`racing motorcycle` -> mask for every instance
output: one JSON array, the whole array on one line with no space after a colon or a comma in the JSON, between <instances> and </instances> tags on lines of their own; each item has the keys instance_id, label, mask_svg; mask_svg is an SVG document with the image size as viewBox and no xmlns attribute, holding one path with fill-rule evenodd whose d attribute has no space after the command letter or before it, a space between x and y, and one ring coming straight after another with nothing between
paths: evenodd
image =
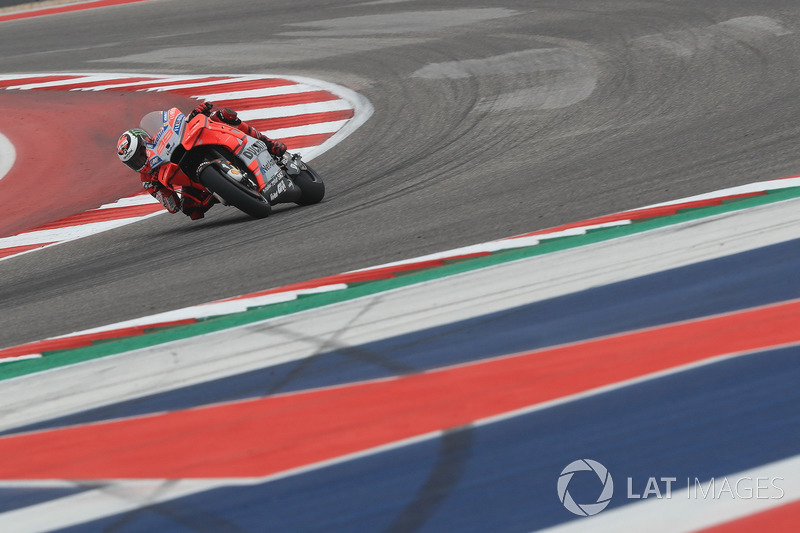
<instances>
[{"instance_id":1,"label":"racing motorcycle","mask_svg":"<svg viewBox=\"0 0 800 533\"><path fill-rule=\"evenodd\" d=\"M295 203L299 205L311 205L321 201L325 193L324 184L318 174L302 160L300 155L287 152L280 158L272 157L263 141L250 137L238 129L222 122L212 121L203 114L191 114L187 117L175 107L169 110L150 112L141 119L140 127L153 139L154 149L147 149L150 166L158 169L157 179L164 185L175 190L178 186L205 189L224 205L233 206L255 218L266 218L270 213L273 205L281 203Z\"/></svg>"}]
</instances>

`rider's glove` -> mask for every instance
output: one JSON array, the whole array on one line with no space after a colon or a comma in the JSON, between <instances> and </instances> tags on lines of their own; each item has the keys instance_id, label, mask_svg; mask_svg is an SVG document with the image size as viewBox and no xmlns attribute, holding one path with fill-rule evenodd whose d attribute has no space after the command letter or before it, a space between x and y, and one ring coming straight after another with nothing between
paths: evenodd
<instances>
[{"instance_id":1,"label":"rider's glove","mask_svg":"<svg viewBox=\"0 0 800 533\"><path fill-rule=\"evenodd\" d=\"M166 188L157 182L151 182L143 184L143 187L171 213L176 213L180 208L180 199L177 193Z\"/></svg>"},{"instance_id":2,"label":"rider's glove","mask_svg":"<svg viewBox=\"0 0 800 533\"><path fill-rule=\"evenodd\" d=\"M214 114L216 118L220 121L233 126L238 126L242 121L238 116L237 112L228 108L222 108L217 110Z\"/></svg>"},{"instance_id":3,"label":"rider's glove","mask_svg":"<svg viewBox=\"0 0 800 533\"><path fill-rule=\"evenodd\" d=\"M279 157L283 156L287 149L286 145L280 141L270 139L265 136L262 136L261 140L265 142L267 146L270 153L274 156Z\"/></svg>"},{"instance_id":4,"label":"rider's glove","mask_svg":"<svg viewBox=\"0 0 800 533\"><path fill-rule=\"evenodd\" d=\"M209 116L213 107L213 104L209 102L205 102L196 106L193 112L195 115L200 114L204 115Z\"/></svg>"}]
</instances>

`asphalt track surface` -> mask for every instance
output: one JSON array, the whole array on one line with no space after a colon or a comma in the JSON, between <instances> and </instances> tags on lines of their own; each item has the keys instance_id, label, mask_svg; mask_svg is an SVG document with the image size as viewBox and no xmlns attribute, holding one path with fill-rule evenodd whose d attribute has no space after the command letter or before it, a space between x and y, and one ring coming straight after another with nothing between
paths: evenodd
<instances>
[{"instance_id":1,"label":"asphalt track surface","mask_svg":"<svg viewBox=\"0 0 800 533\"><path fill-rule=\"evenodd\" d=\"M0 346L6 346L276 286L498 238L740 184L797 174L800 6L790 1L507 1L502 3L405 1L362 2L282 1L269 2L245 1L226 2L153 0L141 3L2 23L0 73L81 72L128 72L176 74L276 74L308 76L344 85L366 96L376 109L371 119L345 141L313 162L326 181L328 193L322 205L280 210L266 220L254 221L230 209L213 209L202 222L165 215L74 242L0 262ZM105 180L137 179L121 165L118 174L86 177ZM42 143L70 142L65 132L55 132ZM48 194L45 183L31 194Z\"/></svg>"}]
</instances>

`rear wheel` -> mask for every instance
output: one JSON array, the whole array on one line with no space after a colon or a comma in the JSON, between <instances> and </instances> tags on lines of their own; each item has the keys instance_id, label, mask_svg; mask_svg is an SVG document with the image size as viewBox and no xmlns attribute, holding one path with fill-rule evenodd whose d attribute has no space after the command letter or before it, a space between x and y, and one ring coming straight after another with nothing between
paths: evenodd
<instances>
[{"instance_id":1,"label":"rear wheel","mask_svg":"<svg viewBox=\"0 0 800 533\"><path fill-rule=\"evenodd\" d=\"M322 200L325 194L325 186L318 174L310 167L306 165L306 169L301 171L293 180L295 184L299 187L302 193L300 198L296 202L299 206L317 204Z\"/></svg>"},{"instance_id":2,"label":"rear wheel","mask_svg":"<svg viewBox=\"0 0 800 533\"><path fill-rule=\"evenodd\" d=\"M223 198L227 203L236 207L247 214L255 218L265 218L271 213L271 207L268 201L257 192L248 188L223 174L215 165L209 165L198 175L198 180L205 188Z\"/></svg>"}]
</instances>

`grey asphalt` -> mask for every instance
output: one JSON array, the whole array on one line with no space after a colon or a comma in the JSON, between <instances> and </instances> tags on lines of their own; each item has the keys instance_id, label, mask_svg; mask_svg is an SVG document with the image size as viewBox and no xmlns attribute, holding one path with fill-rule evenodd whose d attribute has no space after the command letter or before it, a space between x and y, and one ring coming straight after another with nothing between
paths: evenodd
<instances>
[{"instance_id":1,"label":"grey asphalt","mask_svg":"<svg viewBox=\"0 0 800 533\"><path fill-rule=\"evenodd\" d=\"M6 346L276 286L503 237L740 184L800 174L797 158L800 6L794 1L700 1L510 0L492 6L476 1L232 1L227 2L154 0L138 4L0 23L0 73L69 71L167 73L273 73L309 76L345 85L365 95L376 109L372 118L345 141L313 162L329 189L322 205L282 210L257 222L231 209L214 208L201 223L168 214L99 235L0 262L0 346ZM121 164L119 175L94 179L128 179Z\"/></svg>"},{"instance_id":2,"label":"grey asphalt","mask_svg":"<svg viewBox=\"0 0 800 533\"><path fill-rule=\"evenodd\" d=\"M0 8L15 6L28 3L34 3L27 0L0 0ZM44 2L35 2L38 4L44 4Z\"/></svg>"}]
</instances>

